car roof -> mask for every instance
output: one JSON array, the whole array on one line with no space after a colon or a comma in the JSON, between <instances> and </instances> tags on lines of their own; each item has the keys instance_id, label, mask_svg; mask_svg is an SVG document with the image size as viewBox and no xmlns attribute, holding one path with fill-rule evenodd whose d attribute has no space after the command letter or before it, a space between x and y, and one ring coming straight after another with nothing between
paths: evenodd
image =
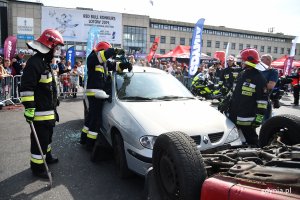
<instances>
[{"instance_id":1,"label":"car roof","mask_svg":"<svg viewBox=\"0 0 300 200\"><path fill-rule=\"evenodd\" d=\"M160 69L150 67L146 67L135 65L134 64L132 71L132 72L136 73L134 72L143 72L156 73L163 74L167 73L167 72ZM126 70L124 70L124 72L129 72Z\"/></svg>"}]
</instances>

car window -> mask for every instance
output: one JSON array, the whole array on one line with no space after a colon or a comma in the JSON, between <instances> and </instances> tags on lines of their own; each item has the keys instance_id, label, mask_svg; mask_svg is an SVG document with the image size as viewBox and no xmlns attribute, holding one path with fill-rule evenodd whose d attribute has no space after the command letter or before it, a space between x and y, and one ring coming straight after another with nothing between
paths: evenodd
<instances>
[{"instance_id":1,"label":"car window","mask_svg":"<svg viewBox=\"0 0 300 200\"><path fill-rule=\"evenodd\" d=\"M137 72L133 73L116 74L116 85L117 95L119 99L130 97L139 97L152 99L155 98L159 98L169 96L177 96L190 98L194 96L183 86L181 82L180 82L170 74L165 74L145 72Z\"/></svg>"}]
</instances>

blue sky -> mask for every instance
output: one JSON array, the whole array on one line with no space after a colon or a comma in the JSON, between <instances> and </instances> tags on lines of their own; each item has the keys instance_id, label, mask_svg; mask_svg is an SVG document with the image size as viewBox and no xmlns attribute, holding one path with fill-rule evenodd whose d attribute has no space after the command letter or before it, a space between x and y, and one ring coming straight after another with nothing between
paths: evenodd
<instances>
[{"instance_id":1,"label":"blue sky","mask_svg":"<svg viewBox=\"0 0 300 200\"><path fill-rule=\"evenodd\" d=\"M268 32L268 28L274 27L274 32L281 32L288 35L300 36L300 0L252 0L248 1L234 0L179 0L153 0L153 6L151 5L150 0L59 0L39 0L46 6L51 6L73 8L78 7L93 8L94 10L114 12L129 13L145 15L155 18L187 22L196 23L199 18L205 18L205 25L223 26L240 29L264 32Z\"/></svg>"}]
</instances>

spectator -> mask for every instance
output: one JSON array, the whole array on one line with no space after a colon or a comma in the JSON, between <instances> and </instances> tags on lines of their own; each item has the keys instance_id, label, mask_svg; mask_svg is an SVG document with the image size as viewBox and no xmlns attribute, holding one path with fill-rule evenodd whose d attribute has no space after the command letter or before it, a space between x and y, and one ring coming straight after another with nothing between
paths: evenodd
<instances>
[{"instance_id":1,"label":"spectator","mask_svg":"<svg viewBox=\"0 0 300 200\"><path fill-rule=\"evenodd\" d=\"M133 55L130 55L129 57L129 61L133 66L136 62Z\"/></svg>"},{"instance_id":2,"label":"spectator","mask_svg":"<svg viewBox=\"0 0 300 200\"><path fill-rule=\"evenodd\" d=\"M59 74L60 75L67 72L65 64L65 59L61 57L61 59L59 63L58 62Z\"/></svg>"},{"instance_id":3,"label":"spectator","mask_svg":"<svg viewBox=\"0 0 300 200\"><path fill-rule=\"evenodd\" d=\"M12 59L12 66L14 70L13 69L13 73L14 77L16 75L21 75L22 73L22 71L26 64L25 59L24 61L25 52L24 50L20 50L18 54L15 58Z\"/></svg>"},{"instance_id":4,"label":"spectator","mask_svg":"<svg viewBox=\"0 0 300 200\"><path fill-rule=\"evenodd\" d=\"M81 61L78 61L74 64L77 66L77 70L79 75L79 84L82 88L83 87L83 83L84 73L84 64L83 66Z\"/></svg>"},{"instance_id":5,"label":"spectator","mask_svg":"<svg viewBox=\"0 0 300 200\"><path fill-rule=\"evenodd\" d=\"M79 77L80 75L78 70L76 69L78 68L76 64L75 64L73 69L71 70L70 75L70 87L72 94L73 98L76 98L77 96L77 90L79 83Z\"/></svg>"},{"instance_id":6,"label":"spectator","mask_svg":"<svg viewBox=\"0 0 300 200\"><path fill-rule=\"evenodd\" d=\"M261 61L269 68L266 70L261 72L264 76L267 82L267 89L270 97L271 92L275 86L277 81L278 81L278 74L277 70L276 70L271 67L272 57L270 54L265 54L261 56ZM272 108L272 104L269 98L268 101L267 111L264 117L264 121L270 118L271 116ZM278 106L277 104L276 108Z\"/></svg>"}]
</instances>

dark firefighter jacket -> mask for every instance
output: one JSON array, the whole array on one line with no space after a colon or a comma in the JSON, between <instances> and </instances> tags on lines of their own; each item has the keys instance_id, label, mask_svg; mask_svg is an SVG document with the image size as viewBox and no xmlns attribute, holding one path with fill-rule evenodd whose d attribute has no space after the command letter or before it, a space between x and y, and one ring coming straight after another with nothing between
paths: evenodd
<instances>
[{"instance_id":1,"label":"dark firefighter jacket","mask_svg":"<svg viewBox=\"0 0 300 200\"><path fill-rule=\"evenodd\" d=\"M233 67L228 67L222 70L221 72L219 84L224 86L227 90L228 92L233 86L235 82L236 84L237 78L239 74L242 70L243 69L237 66L231 66Z\"/></svg>"},{"instance_id":2,"label":"dark firefighter jacket","mask_svg":"<svg viewBox=\"0 0 300 200\"><path fill-rule=\"evenodd\" d=\"M23 74L21 80L21 84L20 91L21 101L26 108L35 108L34 122L45 122L54 125L56 118L57 91L55 80L52 72L50 67L50 63L47 64L42 54L37 53L30 58L29 58L23 71Z\"/></svg>"},{"instance_id":3,"label":"dark firefighter jacket","mask_svg":"<svg viewBox=\"0 0 300 200\"><path fill-rule=\"evenodd\" d=\"M95 92L98 90L102 90L106 91L107 87L108 71L121 71L120 66L119 68L119 63L111 62L106 59L108 59L114 55L114 50L110 48L110 49L104 51L104 50L98 52L92 51L89 55L87 59L88 76L87 83L86 95L89 96L95 96Z\"/></svg>"},{"instance_id":4,"label":"dark firefighter jacket","mask_svg":"<svg viewBox=\"0 0 300 200\"><path fill-rule=\"evenodd\" d=\"M230 105L229 114L231 115L230 119L236 119L235 122L238 125L246 126L250 126L254 120L257 114L260 115L264 115L266 111L268 102L268 94L266 86L266 80L263 76L257 69L251 68L252 69L247 69L241 72L238 78L236 86L233 92L232 99Z\"/></svg>"}]
</instances>

